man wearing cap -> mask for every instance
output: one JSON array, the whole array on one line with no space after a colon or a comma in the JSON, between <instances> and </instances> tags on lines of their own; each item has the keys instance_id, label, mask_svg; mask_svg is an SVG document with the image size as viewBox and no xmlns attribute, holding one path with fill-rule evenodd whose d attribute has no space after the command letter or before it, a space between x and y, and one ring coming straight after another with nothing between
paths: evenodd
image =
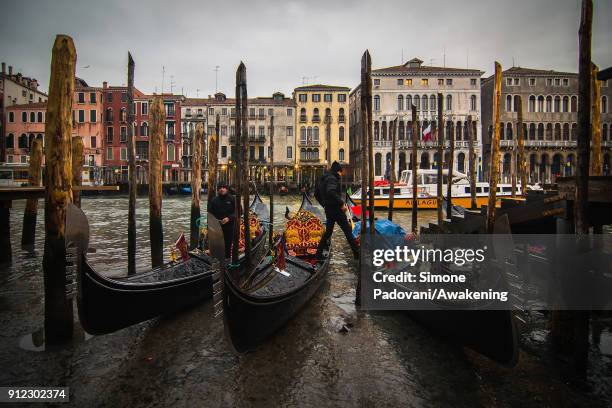
<instances>
[{"instance_id":1,"label":"man wearing cap","mask_svg":"<svg viewBox=\"0 0 612 408\"><path fill-rule=\"evenodd\" d=\"M341 195L340 178L344 171L338 162L334 161L331 166L330 170L326 171L319 181L316 186L316 198L325 209L326 219L326 227L325 232L317 248L317 257L321 257L323 250L328 247L328 241L331 237L334 227L336 222L342 230L353 252L354 257L358 259L359 253L359 249L357 244L352 235L352 231L345 213L347 209Z\"/></svg>"},{"instance_id":2,"label":"man wearing cap","mask_svg":"<svg viewBox=\"0 0 612 408\"><path fill-rule=\"evenodd\" d=\"M213 198L209 204L209 212L213 214L214 217L218 219L221 225L224 237L225 247L225 254L226 258L229 258L231 254L231 246L233 239L233 231L235 219L235 198L229 193L227 184L222 182L217 185L217 195Z\"/></svg>"}]
</instances>

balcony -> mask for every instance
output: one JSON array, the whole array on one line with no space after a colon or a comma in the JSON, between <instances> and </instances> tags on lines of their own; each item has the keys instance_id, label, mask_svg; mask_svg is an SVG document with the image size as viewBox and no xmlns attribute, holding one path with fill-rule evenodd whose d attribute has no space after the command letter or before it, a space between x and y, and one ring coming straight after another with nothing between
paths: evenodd
<instances>
[{"instance_id":1,"label":"balcony","mask_svg":"<svg viewBox=\"0 0 612 408\"><path fill-rule=\"evenodd\" d=\"M320 116L316 115L318 116L313 116L312 121L312 122L317 123L318 123L322 120L320 120Z\"/></svg>"},{"instance_id":2,"label":"balcony","mask_svg":"<svg viewBox=\"0 0 612 408\"><path fill-rule=\"evenodd\" d=\"M339 115L338 122L341 123L345 123L345 115L341 115L340 117Z\"/></svg>"},{"instance_id":3,"label":"balcony","mask_svg":"<svg viewBox=\"0 0 612 408\"><path fill-rule=\"evenodd\" d=\"M300 158L300 162L306 162L311 163L318 162L321 160L317 157L312 157L308 158Z\"/></svg>"},{"instance_id":4,"label":"balcony","mask_svg":"<svg viewBox=\"0 0 612 408\"><path fill-rule=\"evenodd\" d=\"M265 143L266 139L265 135L259 135L257 136L249 136L249 142L260 143Z\"/></svg>"},{"instance_id":5,"label":"balcony","mask_svg":"<svg viewBox=\"0 0 612 408\"><path fill-rule=\"evenodd\" d=\"M554 148L576 148L577 144L576 140L525 140L524 143L525 147ZM500 147L506 148L515 146L515 140L500 140ZM609 142L602 142L602 145L605 145ZM516 145L518 146L518 142Z\"/></svg>"},{"instance_id":6,"label":"balcony","mask_svg":"<svg viewBox=\"0 0 612 408\"><path fill-rule=\"evenodd\" d=\"M114 119L113 115L111 114L106 114L105 116L105 120L106 122L110 122L112 123Z\"/></svg>"},{"instance_id":7,"label":"balcony","mask_svg":"<svg viewBox=\"0 0 612 408\"><path fill-rule=\"evenodd\" d=\"M305 141L301 140L300 139L299 146L304 147L318 147L321 145L320 141L316 141L308 140Z\"/></svg>"},{"instance_id":8,"label":"balcony","mask_svg":"<svg viewBox=\"0 0 612 408\"><path fill-rule=\"evenodd\" d=\"M186 112L185 115L186 118L190 118L192 117L192 113L190 112Z\"/></svg>"}]
</instances>

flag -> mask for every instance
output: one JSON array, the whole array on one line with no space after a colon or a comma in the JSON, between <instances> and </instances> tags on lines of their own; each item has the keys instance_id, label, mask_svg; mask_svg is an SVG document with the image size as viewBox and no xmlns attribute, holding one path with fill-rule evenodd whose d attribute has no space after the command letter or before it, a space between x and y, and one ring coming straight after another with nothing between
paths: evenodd
<instances>
[{"instance_id":1,"label":"flag","mask_svg":"<svg viewBox=\"0 0 612 408\"><path fill-rule=\"evenodd\" d=\"M431 124L429 124L427 128L423 130L423 141L427 141L432 140L432 136L431 134L432 130L431 128Z\"/></svg>"},{"instance_id":2,"label":"flag","mask_svg":"<svg viewBox=\"0 0 612 408\"><path fill-rule=\"evenodd\" d=\"M183 261L185 261L189 260L188 247L186 239L184 233L181 233L175 244L176 247L179 251L181 255Z\"/></svg>"}]
</instances>

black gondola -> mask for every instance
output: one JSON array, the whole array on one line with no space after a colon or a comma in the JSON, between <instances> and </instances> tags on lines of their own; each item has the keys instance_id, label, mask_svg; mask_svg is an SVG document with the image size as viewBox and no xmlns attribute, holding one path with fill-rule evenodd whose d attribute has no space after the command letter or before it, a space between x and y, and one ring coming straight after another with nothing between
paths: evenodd
<instances>
[{"instance_id":1,"label":"black gondola","mask_svg":"<svg viewBox=\"0 0 612 408\"><path fill-rule=\"evenodd\" d=\"M80 250L76 251L77 258L78 308L80 321L85 331L91 334L106 334L155 317L180 310L212 296L213 272L211 266L212 258L198 250L190 252L190 258L186 261L166 264L150 271L125 278L109 278L98 273L88 262L85 255L87 249L89 230L87 218L79 208L70 205L67 215L67 236ZM267 230L266 223L262 223L262 231L255 237L251 251L251 258L259 261L265 253ZM266 207L257 194L251 205L251 210L258 214L263 211L261 206Z\"/></svg>"},{"instance_id":2,"label":"black gondola","mask_svg":"<svg viewBox=\"0 0 612 408\"><path fill-rule=\"evenodd\" d=\"M326 278L330 261L329 250L324 252L323 259L317 260L311 245L309 253L292 255L286 254L284 271L279 270L270 256L264 259L250 275L237 280L229 269L225 269L224 276L223 310L226 333L237 352L244 352L253 349L280 328L300 310L317 291ZM304 194L300 208L313 214L309 221L324 226L324 216ZM308 213L298 211L292 218L298 222L296 217L303 216ZM277 245L284 254L288 247L282 245Z\"/></svg>"}]
</instances>

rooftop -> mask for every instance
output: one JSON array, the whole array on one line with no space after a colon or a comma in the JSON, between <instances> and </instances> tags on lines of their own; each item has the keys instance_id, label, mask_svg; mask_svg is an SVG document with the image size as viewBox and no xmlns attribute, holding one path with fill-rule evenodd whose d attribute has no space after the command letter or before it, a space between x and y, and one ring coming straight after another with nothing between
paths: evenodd
<instances>
[{"instance_id":1,"label":"rooftop","mask_svg":"<svg viewBox=\"0 0 612 408\"><path fill-rule=\"evenodd\" d=\"M393 74L424 75L455 74L476 75L481 76L485 72L475 69L446 67L428 66L424 66L423 61L417 58L414 58L401 65L371 70L373 75L380 74Z\"/></svg>"},{"instance_id":2,"label":"rooftop","mask_svg":"<svg viewBox=\"0 0 612 408\"><path fill-rule=\"evenodd\" d=\"M47 102L33 102L35 103L23 104L13 105L6 108L6 110L15 110L34 109L42 109L40 108L46 109L47 105Z\"/></svg>"},{"instance_id":3,"label":"rooftop","mask_svg":"<svg viewBox=\"0 0 612 408\"><path fill-rule=\"evenodd\" d=\"M306 85L298 87L296 87L294 91L349 91L350 89L349 87L321 84L314 84L312 85Z\"/></svg>"}]
</instances>

